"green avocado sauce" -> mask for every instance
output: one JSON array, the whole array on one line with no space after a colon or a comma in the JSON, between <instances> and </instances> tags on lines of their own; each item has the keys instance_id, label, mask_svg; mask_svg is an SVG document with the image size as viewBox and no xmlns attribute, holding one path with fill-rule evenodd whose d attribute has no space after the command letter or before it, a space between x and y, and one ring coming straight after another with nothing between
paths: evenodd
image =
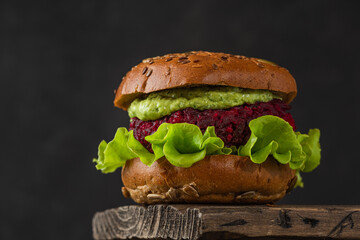
<instances>
[{"instance_id":1,"label":"green avocado sauce","mask_svg":"<svg viewBox=\"0 0 360 240\"><path fill-rule=\"evenodd\" d=\"M209 87L204 87L182 88L166 90L152 93L145 98L141 99L139 98L134 100L131 104L128 110L129 115L131 118L136 117L144 121L155 120L168 115L176 111L187 108L191 108L199 110L214 109L225 109L240 105L247 103L252 104L256 102L267 102L276 99L281 99L280 97L269 91L265 90L259 90L245 89L233 87L219 86L213 87L207 86Z\"/></svg>"}]
</instances>

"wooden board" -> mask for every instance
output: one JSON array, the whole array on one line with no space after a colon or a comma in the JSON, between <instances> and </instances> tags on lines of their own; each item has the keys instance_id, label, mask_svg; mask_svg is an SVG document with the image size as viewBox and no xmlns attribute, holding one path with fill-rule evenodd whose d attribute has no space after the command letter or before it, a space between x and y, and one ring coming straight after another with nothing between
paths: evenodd
<instances>
[{"instance_id":1,"label":"wooden board","mask_svg":"<svg viewBox=\"0 0 360 240\"><path fill-rule=\"evenodd\" d=\"M299 239L307 238L317 239L360 239L360 206L298 206L276 205L249 205L237 206L215 205L182 205L165 205L141 206L137 205L125 206L96 213L93 219L93 239L195 239L243 239L249 237L257 239Z\"/></svg>"}]
</instances>

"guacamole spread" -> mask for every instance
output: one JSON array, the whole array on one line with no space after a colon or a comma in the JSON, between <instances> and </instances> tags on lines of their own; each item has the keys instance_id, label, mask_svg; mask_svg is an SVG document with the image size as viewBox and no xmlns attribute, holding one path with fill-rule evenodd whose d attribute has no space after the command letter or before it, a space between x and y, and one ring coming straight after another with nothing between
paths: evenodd
<instances>
[{"instance_id":1,"label":"guacamole spread","mask_svg":"<svg viewBox=\"0 0 360 240\"><path fill-rule=\"evenodd\" d=\"M245 89L233 87L217 86L219 87L206 87L184 88L173 89L150 93L146 98L142 99L139 98L134 100L131 104L128 110L129 115L131 118L136 117L144 121L155 120L170 114L176 111L187 108L191 108L199 110L214 109L225 109L240 105L247 103L252 104L256 102L267 102L280 97L269 91L265 90L259 90Z\"/></svg>"}]
</instances>

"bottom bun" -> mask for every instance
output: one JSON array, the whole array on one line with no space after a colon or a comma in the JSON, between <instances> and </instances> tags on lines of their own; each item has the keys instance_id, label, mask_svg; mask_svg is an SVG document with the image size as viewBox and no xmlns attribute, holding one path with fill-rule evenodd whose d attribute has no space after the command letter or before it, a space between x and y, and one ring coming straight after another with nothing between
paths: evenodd
<instances>
[{"instance_id":1,"label":"bottom bun","mask_svg":"<svg viewBox=\"0 0 360 240\"><path fill-rule=\"evenodd\" d=\"M139 158L128 160L122 170L122 180L124 184L122 191L125 197L131 197L135 202L145 204L168 203L215 203L230 204L253 203L271 203L279 200L285 196L285 194L291 190L296 182L296 175L294 170L290 169L288 164L284 165L279 163L270 156L263 164L255 164L248 157L244 157L233 155L215 155L207 157L188 168L176 167L169 163L166 158L162 158L153 163L150 167L142 163Z\"/></svg>"}]
</instances>

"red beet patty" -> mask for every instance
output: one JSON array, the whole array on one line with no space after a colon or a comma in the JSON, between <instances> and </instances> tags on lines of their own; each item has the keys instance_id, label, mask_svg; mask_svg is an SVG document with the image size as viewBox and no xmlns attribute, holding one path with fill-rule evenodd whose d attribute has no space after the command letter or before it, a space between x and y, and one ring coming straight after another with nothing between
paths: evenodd
<instances>
[{"instance_id":1,"label":"red beet patty","mask_svg":"<svg viewBox=\"0 0 360 240\"><path fill-rule=\"evenodd\" d=\"M137 118L133 118L132 117L129 130L134 130L134 137L144 145L152 153L151 144L144 139L147 136L155 132L162 123L190 123L196 125L204 132L208 126L215 126L216 135L222 139L227 147L244 145L247 141L251 133L248 124L251 120L264 115L272 115L280 117L287 121L295 130L295 123L291 114L286 111L290 111L290 106L280 100L276 99L269 102L258 102L254 104L246 104L228 109L213 109L201 111L190 108L188 108L174 112L170 115L153 121L143 121Z\"/></svg>"}]
</instances>

